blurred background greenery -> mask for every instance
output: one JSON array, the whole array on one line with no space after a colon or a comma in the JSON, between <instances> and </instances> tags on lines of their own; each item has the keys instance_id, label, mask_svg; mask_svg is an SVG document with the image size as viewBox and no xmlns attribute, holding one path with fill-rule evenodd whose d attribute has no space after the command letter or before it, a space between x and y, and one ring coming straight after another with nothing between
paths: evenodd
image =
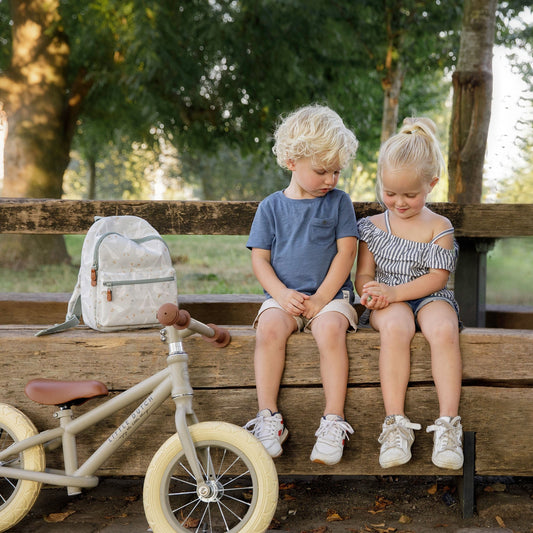
<instances>
[{"instance_id":1,"label":"blurred background greenery","mask_svg":"<svg viewBox=\"0 0 533 533\"><path fill-rule=\"evenodd\" d=\"M261 294L262 290L254 276L251 268L250 253L246 246L247 236L210 236L184 235L182 236L165 236L177 272L178 286L180 294L238 294L242 293ZM487 265L487 304L524 305L533 305L533 269L531 269L531 259L533 255L533 238L500 239L488 254ZM67 247L73 259L72 265L46 265L18 272L10 269L0 268L0 292L71 292L77 280L83 236L76 235L66 237Z\"/></svg>"}]
</instances>

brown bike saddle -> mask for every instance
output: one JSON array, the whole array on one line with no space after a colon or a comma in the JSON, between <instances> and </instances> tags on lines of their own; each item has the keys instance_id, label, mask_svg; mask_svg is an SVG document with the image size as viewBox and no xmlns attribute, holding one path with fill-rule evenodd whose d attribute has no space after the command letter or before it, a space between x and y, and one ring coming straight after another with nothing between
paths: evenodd
<instances>
[{"instance_id":1,"label":"brown bike saddle","mask_svg":"<svg viewBox=\"0 0 533 533\"><path fill-rule=\"evenodd\" d=\"M30 381L26 384L25 391L26 395L32 400L40 404L57 406L69 404L80 405L92 398L105 396L108 395L108 390L105 384L96 380L78 381L63 381L39 378Z\"/></svg>"}]
</instances>

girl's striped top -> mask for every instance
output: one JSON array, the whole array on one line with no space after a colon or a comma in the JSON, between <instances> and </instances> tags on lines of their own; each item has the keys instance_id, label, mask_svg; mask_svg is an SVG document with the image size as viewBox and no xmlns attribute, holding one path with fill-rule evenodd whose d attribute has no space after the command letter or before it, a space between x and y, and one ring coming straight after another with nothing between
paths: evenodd
<instances>
[{"instance_id":1,"label":"girl's striped top","mask_svg":"<svg viewBox=\"0 0 533 533\"><path fill-rule=\"evenodd\" d=\"M430 243L412 241L395 236L391 231L388 210L385 214L387 231L382 230L376 226L367 218L359 219L358 226L361 240L365 242L373 255L376 266L375 271L375 280L390 286L394 286L406 283L428 273L430 268L447 270L451 273L455 271L458 255L458 244L454 242L454 249L450 250L442 247L435 243L440 237L454 232L453 227L438 234ZM443 296L456 304L453 291L445 288L427 296Z\"/></svg>"}]
</instances>

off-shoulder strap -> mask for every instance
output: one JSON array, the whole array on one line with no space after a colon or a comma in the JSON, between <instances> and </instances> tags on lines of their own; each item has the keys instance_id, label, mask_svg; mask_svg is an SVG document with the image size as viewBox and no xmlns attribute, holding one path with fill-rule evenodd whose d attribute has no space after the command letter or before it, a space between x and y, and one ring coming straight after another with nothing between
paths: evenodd
<instances>
[{"instance_id":1,"label":"off-shoulder strap","mask_svg":"<svg viewBox=\"0 0 533 533\"><path fill-rule=\"evenodd\" d=\"M389 218L389 212L388 210L384 212L385 217L385 221L387 230L387 233L392 234Z\"/></svg>"},{"instance_id":2,"label":"off-shoulder strap","mask_svg":"<svg viewBox=\"0 0 533 533\"><path fill-rule=\"evenodd\" d=\"M432 239L431 244L433 244L442 237L449 234L453 234L454 232L454 228L450 228L448 229L443 231L436 236Z\"/></svg>"}]
</instances>

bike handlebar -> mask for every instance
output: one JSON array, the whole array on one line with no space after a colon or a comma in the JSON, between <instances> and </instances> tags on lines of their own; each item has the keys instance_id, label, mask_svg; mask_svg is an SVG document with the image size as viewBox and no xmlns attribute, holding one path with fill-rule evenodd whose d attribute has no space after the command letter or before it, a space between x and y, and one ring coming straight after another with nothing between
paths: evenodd
<instances>
[{"instance_id":1,"label":"bike handlebar","mask_svg":"<svg viewBox=\"0 0 533 533\"><path fill-rule=\"evenodd\" d=\"M157 313L157 318L160 323L165 326L172 326L178 329L189 329L201 335L206 341L211 343L215 346L221 348L225 347L230 343L231 339L229 331L214 324L205 324L196 320L191 317L189 312L181 309L175 304L172 303L162 304Z\"/></svg>"}]
</instances>

